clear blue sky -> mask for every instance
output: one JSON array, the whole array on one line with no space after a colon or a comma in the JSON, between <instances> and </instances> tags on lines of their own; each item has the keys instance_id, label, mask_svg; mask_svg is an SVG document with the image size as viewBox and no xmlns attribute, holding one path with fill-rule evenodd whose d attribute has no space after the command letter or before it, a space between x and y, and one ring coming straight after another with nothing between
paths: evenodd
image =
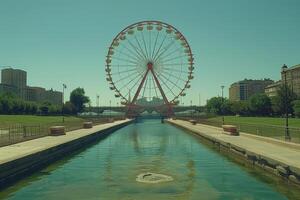
<instances>
[{"instance_id":1,"label":"clear blue sky","mask_svg":"<svg viewBox=\"0 0 300 200\"><path fill-rule=\"evenodd\" d=\"M107 48L114 36L126 26L132 23L143 20L160 20L171 24L180 30L187 38L195 56L195 78L192 82L192 86L184 100L186 105L191 101L198 104L198 97L200 92L202 105L208 98L221 94L220 84L226 86L225 93L228 97L228 87L231 83L246 78L259 79L267 77L276 80L280 79L280 67L285 63L289 66L300 64L300 0L194 0L147 0L25 0L0 0L0 66L10 66L28 71L28 84L34 86L41 86L58 90L62 90L62 83L66 83L68 87L67 92L79 86L84 88L94 105L96 94L100 94L100 104L108 104L110 98L115 105L117 100L109 89L105 77L104 67Z\"/></svg>"}]
</instances>

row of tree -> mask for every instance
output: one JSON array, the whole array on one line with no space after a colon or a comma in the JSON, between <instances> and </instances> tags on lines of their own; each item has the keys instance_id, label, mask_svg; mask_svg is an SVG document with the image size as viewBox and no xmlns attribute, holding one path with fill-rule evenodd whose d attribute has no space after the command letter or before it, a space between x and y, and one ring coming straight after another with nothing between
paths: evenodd
<instances>
[{"instance_id":1,"label":"row of tree","mask_svg":"<svg viewBox=\"0 0 300 200\"><path fill-rule=\"evenodd\" d=\"M12 94L8 93L3 93L5 94L0 95L0 114L36 114L49 115L47 114L55 115L61 113L61 106L57 105L54 105L48 102L45 102L41 103L25 101Z\"/></svg>"},{"instance_id":2,"label":"row of tree","mask_svg":"<svg viewBox=\"0 0 300 200\"><path fill-rule=\"evenodd\" d=\"M4 93L0 95L0 114L29 114L33 115L37 114L46 115L58 115L62 113L67 114L76 114L83 111L86 104L90 102L89 97L85 96L85 92L83 88L77 88L72 91L70 96L70 100L63 105L55 105L48 102L43 102L41 103L25 101L10 93Z\"/></svg>"},{"instance_id":3,"label":"row of tree","mask_svg":"<svg viewBox=\"0 0 300 200\"><path fill-rule=\"evenodd\" d=\"M208 112L220 115L231 115L236 114L234 115L255 116L280 116L286 113L286 108L288 113L296 116L300 118L300 100L290 87L285 88L283 84L277 92L277 95L273 97L269 97L263 93L256 94L252 96L246 101L233 101L235 102L230 101L226 98L222 99L222 97L214 97L208 100L206 107Z\"/></svg>"}]
</instances>

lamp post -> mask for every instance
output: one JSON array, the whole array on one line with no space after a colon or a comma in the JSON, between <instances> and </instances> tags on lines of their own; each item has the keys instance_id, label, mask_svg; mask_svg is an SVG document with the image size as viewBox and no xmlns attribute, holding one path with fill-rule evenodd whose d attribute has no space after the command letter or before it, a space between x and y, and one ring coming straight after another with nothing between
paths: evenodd
<instances>
[{"instance_id":1,"label":"lamp post","mask_svg":"<svg viewBox=\"0 0 300 200\"><path fill-rule=\"evenodd\" d=\"M99 95L97 95L97 102L96 100L97 106L97 116L99 117L100 110L99 103Z\"/></svg>"},{"instance_id":2,"label":"lamp post","mask_svg":"<svg viewBox=\"0 0 300 200\"><path fill-rule=\"evenodd\" d=\"M285 140L290 141L291 137L290 136L289 129L288 125L289 127L288 114L289 114L288 111L288 93L287 89L288 89L287 83L287 79L286 75L287 71L287 65L284 64L282 67L282 73L284 77L285 95L284 101L285 109Z\"/></svg>"},{"instance_id":3,"label":"lamp post","mask_svg":"<svg viewBox=\"0 0 300 200\"><path fill-rule=\"evenodd\" d=\"M110 114L109 118L111 118L111 100L109 100L110 108Z\"/></svg>"},{"instance_id":4,"label":"lamp post","mask_svg":"<svg viewBox=\"0 0 300 200\"><path fill-rule=\"evenodd\" d=\"M222 93L222 103L221 107L222 121L222 125L224 125L225 124L224 119L224 115L223 110L224 104L223 106L224 102L224 87L226 87L222 85L221 87Z\"/></svg>"},{"instance_id":5,"label":"lamp post","mask_svg":"<svg viewBox=\"0 0 300 200\"><path fill-rule=\"evenodd\" d=\"M64 124L65 119L64 121L64 92L67 87L66 84L63 83L63 88L62 101L62 121Z\"/></svg>"}]
</instances>

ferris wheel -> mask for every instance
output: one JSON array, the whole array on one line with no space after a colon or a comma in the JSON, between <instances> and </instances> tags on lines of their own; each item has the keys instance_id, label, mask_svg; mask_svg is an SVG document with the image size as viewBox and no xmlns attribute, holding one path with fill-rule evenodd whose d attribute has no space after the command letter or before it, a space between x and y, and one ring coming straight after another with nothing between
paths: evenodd
<instances>
[{"instance_id":1,"label":"ferris wheel","mask_svg":"<svg viewBox=\"0 0 300 200\"><path fill-rule=\"evenodd\" d=\"M191 87L189 82L193 79L194 61L191 49L185 37L174 27L166 23L158 21L142 21L131 25L122 30L113 40L108 50L106 58L106 79L110 85L110 89L115 92L115 97L121 98L121 103L130 107L134 105L147 107L160 106L165 106L170 107L179 103L179 97L186 95L185 90Z\"/></svg>"}]
</instances>

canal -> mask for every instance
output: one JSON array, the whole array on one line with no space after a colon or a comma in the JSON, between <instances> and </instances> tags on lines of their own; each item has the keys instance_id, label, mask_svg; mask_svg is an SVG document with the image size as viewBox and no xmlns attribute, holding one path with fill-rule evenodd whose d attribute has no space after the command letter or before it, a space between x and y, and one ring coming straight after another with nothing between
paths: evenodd
<instances>
[{"instance_id":1,"label":"canal","mask_svg":"<svg viewBox=\"0 0 300 200\"><path fill-rule=\"evenodd\" d=\"M41 199L45 200L70 199L138 200L163 199L195 199L208 200L220 199L224 200L243 199L247 200L258 199L270 199L274 200L289 199L296 199L297 192L290 188L283 187L277 182L262 176L255 171L237 164L227 157L220 154L215 150L202 143L200 139L189 133L165 123L161 124L159 120L146 120L139 123L132 124L117 131L104 139L49 166L0 192L0 199L17 199L28 200ZM172 177L172 181L157 183L142 183L136 181L137 175L148 172L157 173Z\"/></svg>"}]
</instances>

